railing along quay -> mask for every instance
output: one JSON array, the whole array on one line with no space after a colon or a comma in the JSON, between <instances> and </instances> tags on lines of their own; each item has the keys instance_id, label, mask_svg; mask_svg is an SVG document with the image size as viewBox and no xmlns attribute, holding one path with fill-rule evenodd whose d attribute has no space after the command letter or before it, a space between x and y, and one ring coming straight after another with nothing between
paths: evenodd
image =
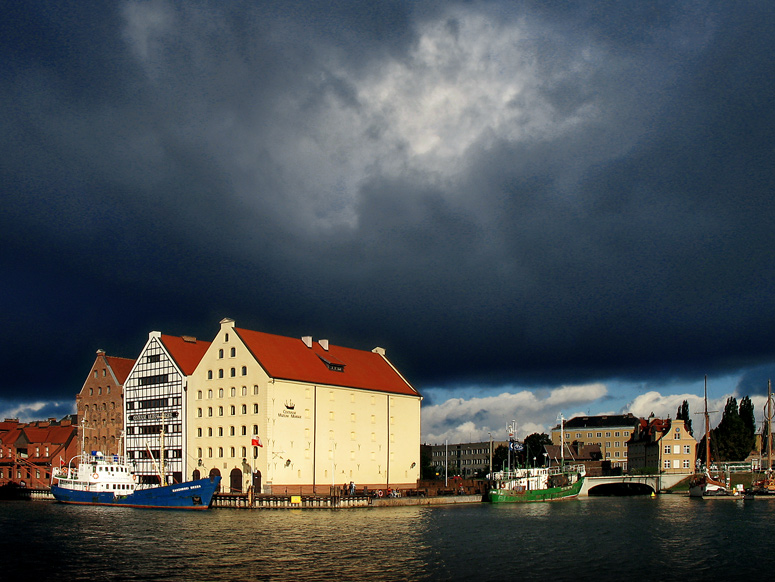
<instances>
[{"instance_id":1,"label":"railing along quay","mask_svg":"<svg viewBox=\"0 0 775 582\"><path fill-rule=\"evenodd\" d=\"M216 493L213 497L211 508L262 508L266 509L319 508L340 508L367 507L372 505L373 498L369 496L330 496L308 495L259 495L253 496L243 493Z\"/></svg>"}]
</instances>

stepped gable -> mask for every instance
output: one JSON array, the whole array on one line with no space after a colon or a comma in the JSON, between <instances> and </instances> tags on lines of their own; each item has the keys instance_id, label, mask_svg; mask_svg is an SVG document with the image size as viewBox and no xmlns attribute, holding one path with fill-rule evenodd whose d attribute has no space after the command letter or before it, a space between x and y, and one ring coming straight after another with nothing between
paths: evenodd
<instances>
[{"instance_id":1,"label":"stepped gable","mask_svg":"<svg viewBox=\"0 0 775 582\"><path fill-rule=\"evenodd\" d=\"M236 332L269 376L278 379L371 390L419 397L420 395L401 375L383 355L383 350L365 351L329 344L326 340L312 341L310 337L306 343L303 339L286 337L244 329L234 328Z\"/></svg>"},{"instance_id":2,"label":"stepped gable","mask_svg":"<svg viewBox=\"0 0 775 582\"><path fill-rule=\"evenodd\" d=\"M188 376L192 374L212 342L200 340L189 336L173 336L161 334L161 341L184 375Z\"/></svg>"}]
</instances>

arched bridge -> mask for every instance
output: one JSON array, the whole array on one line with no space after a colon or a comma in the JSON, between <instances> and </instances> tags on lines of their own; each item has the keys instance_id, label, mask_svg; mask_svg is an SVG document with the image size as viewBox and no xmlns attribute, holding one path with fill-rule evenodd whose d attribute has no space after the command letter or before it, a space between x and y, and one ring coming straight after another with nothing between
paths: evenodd
<instances>
[{"instance_id":1,"label":"arched bridge","mask_svg":"<svg viewBox=\"0 0 775 582\"><path fill-rule=\"evenodd\" d=\"M689 476L691 473L680 473L676 474L632 475L586 477L579 496L600 495L623 495L648 494L670 488Z\"/></svg>"}]
</instances>

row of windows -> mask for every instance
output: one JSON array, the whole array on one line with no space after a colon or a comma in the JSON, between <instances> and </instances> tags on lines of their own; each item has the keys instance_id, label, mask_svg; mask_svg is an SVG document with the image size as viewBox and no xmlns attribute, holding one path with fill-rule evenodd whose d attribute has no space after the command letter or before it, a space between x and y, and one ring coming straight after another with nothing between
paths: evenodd
<instances>
[{"instance_id":1,"label":"row of windows","mask_svg":"<svg viewBox=\"0 0 775 582\"><path fill-rule=\"evenodd\" d=\"M218 416L224 416L224 406L217 406ZM230 412L230 415L236 415L236 406L232 404L229 408ZM253 405L253 414L258 414L259 410L259 406L256 402ZM212 417L213 415L213 407L207 407L207 416ZM247 414L247 405L243 404L241 407L241 414ZM197 408L197 417L203 417L203 408Z\"/></svg>"},{"instance_id":2,"label":"row of windows","mask_svg":"<svg viewBox=\"0 0 775 582\"><path fill-rule=\"evenodd\" d=\"M623 436L626 437L630 437L630 431L614 431L612 436L617 437ZM603 438L603 433L601 432L594 433L596 438ZM582 438L583 433L577 432L575 434L575 438ZM605 433L605 437L609 439L612 435L612 433L609 431ZM587 438L593 438L593 432L587 432ZM572 433L566 433L565 436L566 439L570 439Z\"/></svg>"},{"instance_id":3,"label":"row of windows","mask_svg":"<svg viewBox=\"0 0 775 582\"><path fill-rule=\"evenodd\" d=\"M94 388L90 386L89 391L89 395L92 396L94 395ZM98 395L102 395L103 391L102 387L98 387L97 390ZM106 386L106 394L110 394L111 392L111 388L108 384L108 386Z\"/></svg>"},{"instance_id":4,"label":"row of windows","mask_svg":"<svg viewBox=\"0 0 775 582\"><path fill-rule=\"evenodd\" d=\"M103 411L107 411L107 403L103 403L99 404L94 404L92 410L97 411L101 409ZM116 406L116 402L110 402L110 410L114 410ZM88 413L90 409L89 405L84 405L84 413Z\"/></svg>"},{"instance_id":5,"label":"row of windows","mask_svg":"<svg viewBox=\"0 0 775 582\"><path fill-rule=\"evenodd\" d=\"M248 395L248 387L243 385L241 389L241 395L244 396ZM230 387L230 396L234 398L237 394L236 387ZM218 388L218 398L223 398L225 394L224 388ZM258 385L254 385L252 390L253 395L259 395L259 389ZM207 398L212 399L214 395L214 391L210 388L207 392ZM197 399L202 400L204 394L202 390L197 390Z\"/></svg>"},{"instance_id":6,"label":"row of windows","mask_svg":"<svg viewBox=\"0 0 775 582\"><path fill-rule=\"evenodd\" d=\"M685 469L689 469L691 468L689 459L682 459L684 460L676 459L665 459L663 462L663 469L671 469L671 464L673 469L677 469L681 468Z\"/></svg>"},{"instance_id":7,"label":"row of windows","mask_svg":"<svg viewBox=\"0 0 775 582\"><path fill-rule=\"evenodd\" d=\"M663 454L681 454L681 445L675 445L665 444L663 448ZM683 454L691 454L691 445L683 445Z\"/></svg>"},{"instance_id":8,"label":"row of windows","mask_svg":"<svg viewBox=\"0 0 775 582\"><path fill-rule=\"evenodd\" d=\"M236 357L236 348L231 346L230 351L230 357ZM219 360L224 358L224 350L219 348L218 352L218 356Z\"/></svg>"},{"instance_id":9,"label":"row of windows","mask_svg":"<svg viewBox=\"0 0 775 582\"><path fill-rule=\"evenodd\" d=\"M217 427L217 436L221 437L224 436L224 427ZM241 435L246 436L247 434L247 426L242 424L241 429ZM229 426L229 436L235 436L235 426ZM203 428L197 428L197 437L203 437ZM213 437L213 427L207 428L208 437ZM258 434L258 425L253 425L253 434Z\"/></svg>"},{"instance_id":10,"label":"row of windows","mask_svg":"<svg viewBox=\"0 0 775 582\"><path fill-rule=\"evenodd\" d=\"M224 457L224 447L217 447L217 456L221 458ZM231 459L236 457L236 447L230 447L229 451ZM243 446L240 450L241 450L241 457L244 458L247 456L247 447ZM207 457L212 459L213 455L213 448L208 446L207 451ZM203 448L197 448L197 457L201 460L203 453ZM258 452L258 447L253 447L253 458L257 458Z\"/></svg>"},{"instance_id":11,"label":"row of windows","mask_svg":"<svg viewBox=\"0 0 775 582\"><path fill-rule=\"evenodd\" d=\"M213 377L213 370L207 370L207 379L212 381ZM247 366L242 366L241 371L241 376L247 376ZM230 377L236 377L236 368L232 367L230 370ZM218 369L218 378L224 378L224 369Z\"/></svg>"}]
</instances>

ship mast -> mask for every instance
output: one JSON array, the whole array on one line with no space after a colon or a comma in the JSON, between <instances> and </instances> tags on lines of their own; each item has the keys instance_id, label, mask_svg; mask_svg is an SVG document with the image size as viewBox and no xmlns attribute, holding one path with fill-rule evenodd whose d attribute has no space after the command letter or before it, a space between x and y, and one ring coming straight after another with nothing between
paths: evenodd
<instances>
[{"instance_id":1,"label":"ship mast","mask_svg":"<svg viewBox=\"0 0 775 582\"><path fill-rule=\"evenodd\" d=\"M767 415L767 426L768 458L767 474L769 475L772 469L772 431L771 427L772 415L772 403L771 380L768 380L768 392Z\"/></svg>"},{"instance_id":2,"label":"ship mast","mask_svg":"<svg viewBox=\"0 0 775 582\"><path fill-rule=\"evenodd\" d=\"M707 404L707 375L705 375L704 407L705 429L706 439L706 470L710 471L710 439L709 418L709 414Z\"/></svg>"}]
</instances>

